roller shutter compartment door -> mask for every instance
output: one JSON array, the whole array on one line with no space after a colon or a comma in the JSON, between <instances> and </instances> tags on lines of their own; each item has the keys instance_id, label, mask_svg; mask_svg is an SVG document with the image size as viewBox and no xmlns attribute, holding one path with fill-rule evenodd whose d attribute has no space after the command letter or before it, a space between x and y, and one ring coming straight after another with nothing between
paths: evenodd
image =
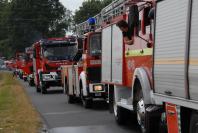
<instances>
[{"instance_id":1,"label":"roller shutter compartment door","mask_svg":"<svg viewBox=\"0 0 198 133\"><path fill-rule=\"evenodd\" d=\"M184 98L186 96L185 89L185 58L186 40L188 13L188 0L162 0L164 1L157 2L156 23L155 36L154 71L155 89L156 93L175 96Z\"/></svg>"}]
</instances>

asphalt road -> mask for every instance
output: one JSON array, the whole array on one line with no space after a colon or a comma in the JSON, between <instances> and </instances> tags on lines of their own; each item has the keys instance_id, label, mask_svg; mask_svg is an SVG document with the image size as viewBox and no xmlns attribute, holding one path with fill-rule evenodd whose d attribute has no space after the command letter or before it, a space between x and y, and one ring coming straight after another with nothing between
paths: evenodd
<instances>
[{"instance_id":1,"label":"asphalt road","mask_svg":"<svg viewBox=\"0 0 198 133\"><path fill-rule=\"evenodd\" d=\"M53 88L48 94L44 95L37 93L36 92L34 87L30 87L26 84L28 83L21 82L25 87L28 94L33 104L40 114L43 119L45 125L50 133L139 133L138 130L137 126L134 122L130 122L130 119L126 126L121 126L117 125L112 114L111 115L108 111L107 105L103 103L98 103L91 109L84 109L80 103L78 104L68 104L66 101L66 97L62 92L61 87L58 92L57 89Z\"/></svg>"}]
</instances>

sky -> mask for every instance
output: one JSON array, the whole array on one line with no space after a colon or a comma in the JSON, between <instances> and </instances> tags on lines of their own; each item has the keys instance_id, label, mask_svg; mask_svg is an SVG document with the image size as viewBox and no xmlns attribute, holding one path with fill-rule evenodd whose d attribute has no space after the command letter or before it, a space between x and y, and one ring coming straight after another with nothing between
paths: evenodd
<instances>
[{"instance_id":1,"label":"sky","mask_svg":"<svg viewBox=\"0 0 198 133\"><path fill-rule=\"evenodd\" d=\"M60 3L61 1L63 5L68 9L74 12L75 10L79 8L82 4L82 2L85 0L60 0Z\"/></svg>"}]
</instances>

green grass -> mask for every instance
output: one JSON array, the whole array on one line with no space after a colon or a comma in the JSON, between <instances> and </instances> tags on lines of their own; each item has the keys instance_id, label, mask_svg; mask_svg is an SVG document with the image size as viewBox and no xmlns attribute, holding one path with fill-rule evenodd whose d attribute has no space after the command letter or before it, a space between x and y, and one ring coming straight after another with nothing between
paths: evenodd
<instances>
[{"instance_id":1,"label":"green grass","mask_svg":"<svg viewBox=\"0 0 198 133\"><path fill-rule=\"evenodd\" d=\"M12 74L8 73L0 73L0 133L37 133L41 127L41 123L40 118L37 112L33 107L23 88L20 84L16 79L12 77Z\"/></svg>"}]
</instances>

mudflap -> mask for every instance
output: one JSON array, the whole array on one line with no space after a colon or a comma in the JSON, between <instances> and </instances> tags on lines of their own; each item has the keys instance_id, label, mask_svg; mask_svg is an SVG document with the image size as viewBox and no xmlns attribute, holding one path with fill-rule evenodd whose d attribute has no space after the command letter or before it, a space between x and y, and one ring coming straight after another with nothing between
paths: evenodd
<instances>
[{"instance_id":1,"label":"mudflap","mask_svg":"<svg viewBox=\"0 0 198 133\"><path fill-rule=\"evenodd\" d=\"M114 87L110 85L109 84L108 93L109 107L109 112L112 113L114 112L113 105L114 107Z\"/></svg>"},{"instance_id":2,"label":"mudflap","mask_svg":"<svg viewBox=\"0 0 198 133\"><path fill-rule=\"evenodd\" d=\"M149 130L149 133L160 133L158 132L162 133L160 127L161 120L161 116L163 112L163 107L151 105L147 107L146 111L149 119L146 119L146 126Z\"/></svg>"}]
</instances>

